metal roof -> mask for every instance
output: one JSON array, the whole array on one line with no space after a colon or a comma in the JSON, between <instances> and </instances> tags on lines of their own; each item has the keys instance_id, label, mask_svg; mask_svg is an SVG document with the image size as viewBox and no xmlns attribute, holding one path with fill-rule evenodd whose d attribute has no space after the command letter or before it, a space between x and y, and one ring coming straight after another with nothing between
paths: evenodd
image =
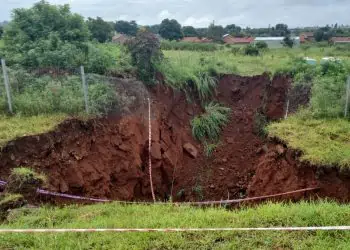
<instances>
[{"instance_id":1,"label":"metal roof","mask_svg":"<svg viewBox=\"0 0 350 250\"><path fill-rule=\"evenodd\" d=\"M265 40L274 41L281 41L285 38L283 37L257 37L256 36L255 41L267 41ZM295 40L300 40L300 38L298 37L290 37Z\"/></svg>"}]
</instances>

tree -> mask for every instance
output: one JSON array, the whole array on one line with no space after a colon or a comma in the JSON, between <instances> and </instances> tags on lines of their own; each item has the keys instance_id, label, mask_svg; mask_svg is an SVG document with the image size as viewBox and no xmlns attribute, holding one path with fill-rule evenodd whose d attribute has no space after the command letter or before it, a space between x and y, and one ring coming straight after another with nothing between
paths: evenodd
<instances>
[{"instance_id":1,"label":"tree","mask_svg":"<svg viewBox=\"0 0 350 250\"><path fill-rule=\"evenodd\" d=\"M272 34L270 35L277 36L285 36L290 35L291 32L290 31L288 28L288 25L284 24L278 24L274 27L276 28L272 28Z\"/></svg>"},{"instance_id":2,"label":"tree","mask_svg":"<svg viewBox=\"0 0 350 250\"><path fill-rule=\"evenodd\" d=\"M225 33L224 28L221 26L217 26L213 23L209 26L208 31L208 38L212 39L216 42L222 41L223 37L223 36Z\"/></svg>"},{"instance_id":3,"label":"tree","mask_svg":"<svg viewBox=\"0 0 350 250\"><path fill-rule=\"evenodd\" d=\"M158 34L159 32L160 24L155 24L157 25L147 25L142 27L146 29L146 30L155 34Z\"/></svg>"},{"instance_id":4,"label":"tree","mask_svg":"<svg viewBox=\"0 0 350 250\"><path fill-rule=\"evenodd\" d=\"M93 46L88 44L90 33L87 25L83 17L77 14L71 13L69 5L52 5L45 1L40 1L30 8L26 9L25 8L15 9L12 15L12 21L7 25L4 35L6 57L9 64L19 64L27 68L38 67L55 67L66 68L77 67L81 65L92 65L90 73L95 70L94 65L98 65L100 74L110 65L111 60L106 60L107 56L100 50L93 48ZM94 51L93 56L90 56L90 51ZM104 67L101 71L102 66Z\"/></svg>"},{"instance_id":5,"label":"tree","mask_svg":"<svg viewBox=\"0 0 350 250\"><path fill-rule=\"evenodd\" d=\"M110 23L104 21L102 18L98 17L96 19L90 18L88 18L87 22L88 26L93 38L97 40L98 42L102 43L107 41L111 39L112 38L112 34L113 28L110 24Z\"/></svg>"},{"instance_id":6,"label":"tree","mask_svg":"<svg viewBox=\"0 0 350 250\"><path fill-rule=\"evenodd\" d=\"M198 35L198 34L195 28L191 26L184 26L182 29L183 35L186 37L197 37Z\"/></svg>"},{"instance_id":7,"label":"tree","mask_svg":"<svg viewBox=\"0 0 350 250\"><path fill-rule=\"evenodd\" d=\"M183 38L182 30L181 29L181 25L174 19L170 20L168 19L164 19L160 25L159 33L164 39L173 40L178 40L182 38Z\"/></svg>"},{"instance_id":8,"label":"tree","mask_svg":"<svg viewBox=\"0 0 350 250\"><path fill-rule=\"evenodd\" d=\"M153 83L154 81L156 70L156 65L162 58L162 53L160 48L160 44L159 40L156 35L146 30L141 30L137 33L136 37L131 40L128 45L132 58L132 64L137 67L138 76L141 80L147 83Z\"/></svg>"},{"instance_id":9,"label":"tree","mask_svg":"<svg viewBox=\"0 0 350 250\"><path fill-rule=\"evenodd\" d=\"M4 27L0 26L0 40L2 38L3 32L3 28Z\"/></svg>"},{"instance_id":10,"label":"tree","mask_svg":"<svg viewBox=\"0 0 350 250\"><path fill-rule=\"evenodd\" d=\"M127 35L134 36L136 35L138 30L138 26L136 22L134 21L129 22L127 21L119 20L121 21L117 21L115 26L115 30L120 33L123 34Z\"/></svg>"},{"instance_id":11,"label":"tree","mask_svg":"<svg viewBox=\"0 0 350 250\"><path fill-rule=\"evenodd\" d=\"M288 35L284 37L283 42L282 41L283 46L291 48L294 46L294 40L289 36L291 35Z\"/></svg>"},{"instance_id":12,"label":"tree","mask_svg":"<svg viewBox=\"0 0 350 250\"><path fill-rule=\"evenodd\" d=\"M240 35L240 34L242 30L242 28L238 26L234 25L236 24L230 24L232 25L227 25L224 30L225 30L225 33L230 34L234 36Z\"/></svg>"}]
</instances>

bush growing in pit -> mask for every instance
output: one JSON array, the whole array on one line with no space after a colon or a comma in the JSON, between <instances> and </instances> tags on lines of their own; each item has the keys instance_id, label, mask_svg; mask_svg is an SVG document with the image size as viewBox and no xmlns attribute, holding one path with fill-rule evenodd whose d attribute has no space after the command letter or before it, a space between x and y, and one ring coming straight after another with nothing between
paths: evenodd
<instances>
[{"instance_id":1,"label":"bush growing in pit","mask_svg":"<svg viewBox=\"0 0 350 250\"><path fill-rule=\"evenodd\" d=\"M209 140L207 141L212 141L217 142L220 136L221 131L223 127L227 124L229 120L229 116L231 109L223 106L217 103L212 102L205 106L205 113L199 116L197 116L191 121L192 133L194 137L198 140L203 142Z\"/></svg>"}]
</instances>

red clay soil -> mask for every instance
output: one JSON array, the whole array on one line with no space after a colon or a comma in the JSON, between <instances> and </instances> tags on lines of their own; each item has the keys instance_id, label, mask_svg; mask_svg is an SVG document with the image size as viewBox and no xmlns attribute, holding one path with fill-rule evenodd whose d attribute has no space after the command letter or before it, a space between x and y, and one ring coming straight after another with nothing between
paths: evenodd
<instances>
[{"instance_id":1,"label":"red clay soil","mask_svg":"<svg viewBox=\"0 0 350 250\"><path fill-rule=\"evenodd\" d=\"M301 188L319 186L321 196L333 197L344 200L349 200L350 196L349 178L333 169L323 173L316 167L306 166L298 161L296 154L280 145L276 148L276 143L267 142L256 133L256 118L258 113L264 113L268 119L278 119L284 116L288 90L292 84L289 78L280 76L270 80L268 75L245 77L226 75L219 80L216 99L232 109L230 123L224 128L219 145L210 159L204 156L203 147L191 137L190 120L202 111L201 106L188 102L184 93L176 92L161 85L152 90L152 167L154 187L158 199L165 200L171 196L176 200L212 200L269 194ZM142 116L126 116L119 118L98 119L86 121L72 119L60 124L56 130L45 134L20 138L9 143L0 153L0 177L5 180L11 168L19 166L27 166L32 167L46 174L49 178L48 190L93 197L123 200L151 200L148 170L148 129L147 110L141 110Z\"/></svg>"}]
</instances>

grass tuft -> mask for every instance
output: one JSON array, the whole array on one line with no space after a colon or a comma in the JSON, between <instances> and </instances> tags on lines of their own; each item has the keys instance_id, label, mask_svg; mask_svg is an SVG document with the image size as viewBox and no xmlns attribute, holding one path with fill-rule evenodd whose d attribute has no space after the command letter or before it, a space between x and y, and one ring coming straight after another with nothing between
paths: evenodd
<instances>
[{"instance_id":1,"label":"grass tuft","mask_svg":"<svg viewBox=\"0 0 350 250\"><path fill-rule=\"evenodd\" d=\"M229 120L229 114L232 110L217 103L211 102L205 108L205 113L199 116L197 116L191 121L192 131L193 137L202 142L206 140L213 141L218 141L223 126L227 124Z\"/></svg>"},{"instance_id":2,"label":"grass tuft","mask_svg":"<svg viewBox=\"0 0 350 250\"><path fill-rule=\"evenodd\" d=\"M47 180L46 176L37 173L33 170L29 168L21 167L16 168L12 169L11 173L8 179L8 183L6 187L6 191L10 193L19 193L25 195L35 195L37 188L40 188Z\"/></svg>"}]
</instances>

